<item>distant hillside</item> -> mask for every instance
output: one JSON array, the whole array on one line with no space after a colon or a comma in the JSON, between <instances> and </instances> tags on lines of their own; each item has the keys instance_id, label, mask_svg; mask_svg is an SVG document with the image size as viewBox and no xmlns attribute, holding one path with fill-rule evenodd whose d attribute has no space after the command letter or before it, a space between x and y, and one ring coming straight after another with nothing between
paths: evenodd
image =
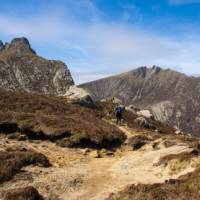
<instances>
[{"instance_id":1,"label":"distant hillside","mask_svg":"<svg viewBox=\"0 0 200 200\"><path fill-rule=\"evenodd\" d=\"M41 93L55 95L61 95L65 94L69 86L73 85L74 83L72 78L70 72L67 67L63 62L59 61L48 60L38 56L34 50L31 47L28 40L25 38L14 38L9 45L8 43L4 44L0 40L0 87L12 90L18 90L36 93Z\"/></svg>"},{"instance_id":2,"label":"distant hillside","mask_svg":"<svg viewBox=\"0 0 200 200\"><path fill-rule=\"evenodd\" d=\"M151 109L157 119L168 123L181 129L186 132L192 133L200 136L200 78L190 77L172 70L168 69L165 70L155 66L150 68L145 67L141 67L135 70L115 76L110 77L87 83L80 85L89 91L93 96L97 100L98 100L110 97L115 97L119 98L124 101L125 105L133 104L138 107Z\"/></svg>"}]
</instances>

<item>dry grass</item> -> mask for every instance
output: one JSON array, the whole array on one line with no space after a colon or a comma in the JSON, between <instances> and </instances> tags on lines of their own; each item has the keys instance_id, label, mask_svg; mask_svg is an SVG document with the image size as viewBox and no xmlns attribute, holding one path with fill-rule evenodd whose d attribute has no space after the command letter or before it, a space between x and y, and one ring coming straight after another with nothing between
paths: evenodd
<instances>
[{"instance_id":1,"label":"dry grass","mask_svg":"<svg viewBox=\"0 0 200 200\"><path fill-rule=\"evenodd\" d=\"M4 200L44 200L44 199L38 192L35 188L31 187L27 187L25 188L17 189L6 192L6 194L4 196Z\"/></svg>"},{"instance_id":2,"label":"dry grass","mask_svg":"<svg viewBox=\"0 0 200 200\"><path fill-rule=\"evenodd\" d=\"M125 139L124 133L114 126L107 123L101 119L100 112L96 109L87 108L67 103L65 98L59 97L46 96L37 94L32 94L21 92L13 92L0 89L0 132L8 133L15 132L20 132L27 135L31 139L49 139L53 141L63 138L68 139L64 146L73 146L73 144L85 143L85 145L89 144L100 145L103 143L116 143L121 144Z\"/></svg>"},{"instance_id":3,"label":"dry grass","mask_svg":"<svg viewBox=\"0 0 200 200\"><path fill-rule=\"evenodd\" d=\"M199 153L199 150L195 149L193 150L190 151L192 152L185 152L178 154L171 154L163 157L159 160L159 164L165 165L165 166L172 160L177 160L181 163L185 161L188 161L195 157L199 155L200 151Z\"/></svg>"},{"instance_id":4,"label":"dry grass","mask_svg":"<svg viewBox=\"0 0 200 200\"><path fill-rule=\"evenodd\" d=\"M24 151L10 150L9 149L3 152L0 152L0 161L1 159L0 166L0 183L2 183L11 179L16 173L20 172L21 168L25 166L32 165L39 165L45 167L49 167L50 165L50 164L47 158L42 154L31 151L27 151L27 150Z\"/></svg>"},{"instance_id":5,"label":"dry grass","mask_svg":"<svg viewBox=\"0 0 200 200\"><path fill-rule=\"evenodd\" d=\"M180 200L196 200L200 199L200 189L199 184L200 178L198 174L198 177L194 177L189 180L181 181L170 180L168 183L161 184L145 185L136 185L138 186L133 185L128 187L123 191L115 195L116 194L110 195L110 197L106 200L175 200L173 199Z\"/></svg>"}]
</instances>

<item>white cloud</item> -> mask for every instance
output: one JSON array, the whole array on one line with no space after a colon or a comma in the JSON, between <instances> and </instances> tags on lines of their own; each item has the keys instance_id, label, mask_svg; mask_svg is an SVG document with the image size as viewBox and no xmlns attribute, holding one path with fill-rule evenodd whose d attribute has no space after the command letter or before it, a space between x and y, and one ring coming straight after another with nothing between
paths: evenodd
<instances>
[{"instance_id":1,"label":"white cloud","mask_svg":"<svg viewBox=\"0 0 200 200\"><path fill-rule=\"evenodd\" d=\"M151 65L153 64L165 67L170 67L191 74L199 74L200 70L199 66L200 60L200 40L199 36L192 35L188 33L189 37L178 38L152 33L129 24L119 23L110 23L99 19L101 14L90 1L83 1L85 10L83 14L90 13L88 17L92 19L88 22L82 21L68 12L59 7L60 11L54 15L50 12L43 12L38 15L28 19L20 18L13 18L0 14L0 34L10 35L10 37L25 36L31 39L35 46L40 43L45 43L55 47L60 52L64 55L64 61L68 64L77 83L85 82L113 74L118 73L132 69L142 65ZM57 53L54 58L57 59Z\"/></svg>"},{"instance_id":2,"label":"white cloud","mask_svg":"<svg viewBox=\"0 0 200 200\"><path fill-rule=\"evenodd\" d=\"M169 3L177 5L185 4L196 3L200 3L200 0L169 0Z\"/></svg>"}]
</instances>

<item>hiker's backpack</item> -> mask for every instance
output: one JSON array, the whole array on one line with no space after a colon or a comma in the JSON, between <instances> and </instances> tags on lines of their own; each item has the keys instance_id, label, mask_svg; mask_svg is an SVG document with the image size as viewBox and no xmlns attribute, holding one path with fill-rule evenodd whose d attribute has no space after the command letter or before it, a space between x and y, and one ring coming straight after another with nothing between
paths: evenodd
<instances>
[{"instance_id":1,"label":"hiker's backpack","mask_svg":"<svg viewBox=\"0 0 200 200\"><path fill-rule=\"evenodd\" d=\"M117 107L116 110L116 114L121 114L123 111L124 110L120 107Z\"/></svg>"}]
</instances>

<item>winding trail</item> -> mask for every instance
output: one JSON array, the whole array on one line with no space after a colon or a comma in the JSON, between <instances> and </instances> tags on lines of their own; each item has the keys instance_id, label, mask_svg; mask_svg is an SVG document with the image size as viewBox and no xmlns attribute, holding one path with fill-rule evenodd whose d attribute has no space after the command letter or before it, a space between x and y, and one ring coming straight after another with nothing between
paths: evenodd
<instances>
[{"instance_id":1,"label":"winding trail","mask_svg":"<svg viewBox=\"0 0 200 200\"><path fill-rule=\"evenodd\" d=\"M174 175L169 168L161 165L156 165L160 158L167 155L191 151L187 144L185 144L178 142L173 146L166 148L163 144L162 136L161 138L147 144L137 151L133 151L130 146L126 143L113 154L115 155L107 155L100 158L96 158L96 150L90 150L87 152L82 149L61 148L50 142L45 141L34 143L23 141L10 141L8 143L3 139L0 140L0 149L5 146L14 146L20 144L21 148L30 148L46 155L53 165L51 168L46 168L31 166L24 168L22 173L15 176L13 180L3 183L0 187L0 193L3 193L5 188L9 189L32 186L38 189L40 193L47 197L57 196L64 200L105 200L111 193L120 191L130 184L137 184L141 183L148 184L159 183L172 178L177 178L194 170L189 162L188 162L187 166ZM143 134L126 127L127 126L118 127L126 134L127 140L134 135ZM153 150L152 142L159 142L159 148Z\"/></svg>"},{"instance_id":2,"label":"winding trail","mask_svg":"<svg viewBox=\"0 0 200 200\"><path fill-rule=\"evenodd\" d=\"M171 154L178 154L182 152L186 152L191 150L187 145L180 144L166 148L163 147L158 150L154 150L150 143L143 148L137 151L134 151L126 149L125 151L119 152L113 157L107 158L93 159L89 164L92 169L90 177L85 179L84 184L84 189L79 191L79 195L72 196L71 194L69 199L69 193L64 194L62 195L63 199L74 200L103 200L108 197L111 193L120 191L125 187L130 184L137 184L141 183L148 184L159 183L172 178L177 178L182 175L186 174L195 170L190 166L189 166L178 174L172 175L171 176L170 169L163 166L157 166L155 165L161 157ZM125 127L119 127L127 136L128 139L135 133L129 129Z\"/></svg>"}]
</instances>

